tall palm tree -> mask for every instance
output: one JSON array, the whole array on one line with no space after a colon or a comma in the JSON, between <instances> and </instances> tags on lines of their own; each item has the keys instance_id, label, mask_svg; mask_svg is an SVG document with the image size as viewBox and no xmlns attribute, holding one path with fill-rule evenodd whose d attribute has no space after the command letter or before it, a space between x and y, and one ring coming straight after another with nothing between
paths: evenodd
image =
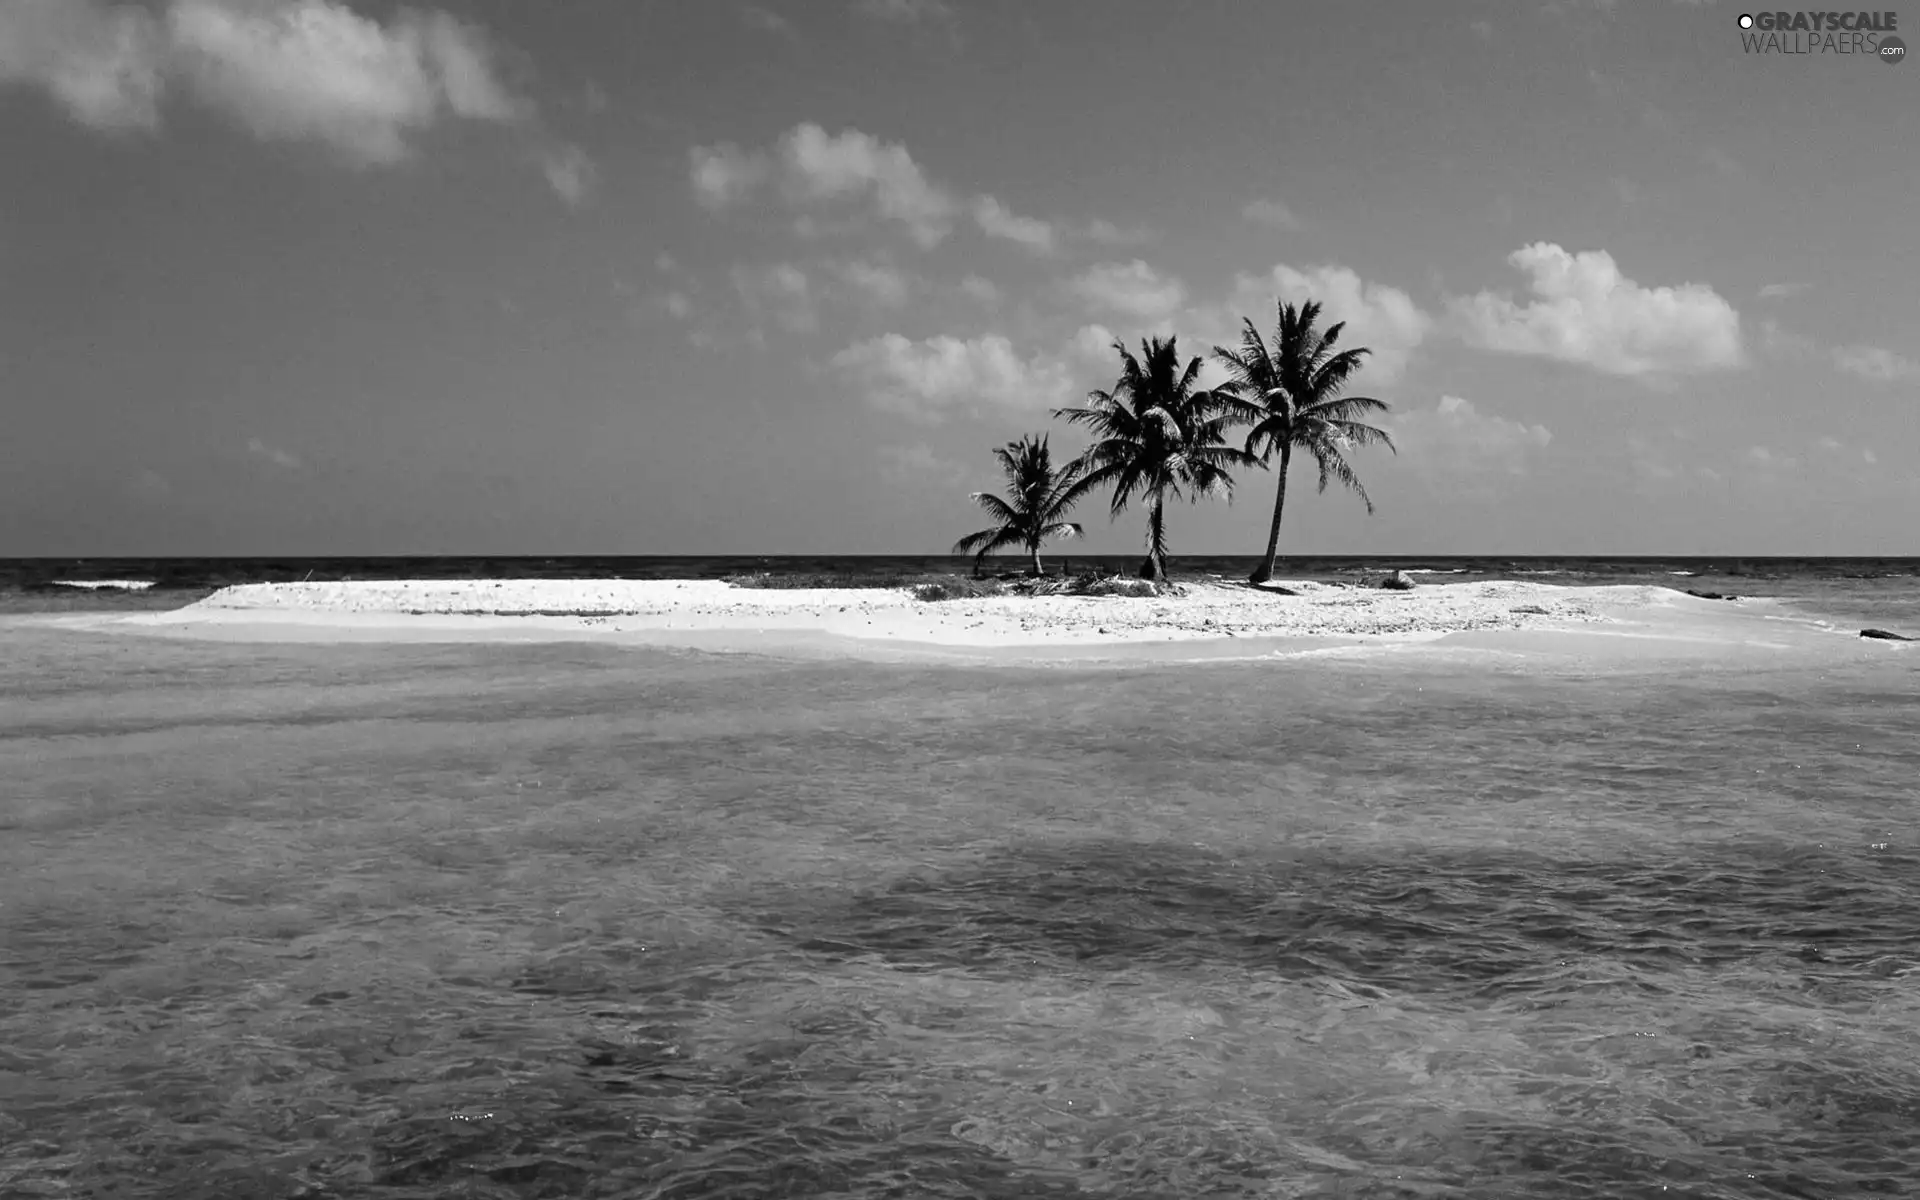
<instances>
[{"instance_id":1,"label":"tall palm tree","mask_svg":"<svg viewBox=\"0 0 1920 1200\"><path fill-rule=\"evenodd\" d=\"M1147 558L1139 573L1145 579L1166 578L1167 548L1164 506L1168 496L1232 495L1231 466L1259 465L1259 458L1225 443L1226 431L1244 419L1241 408L1232 406L1229 397L1196 386L1203 360L1196 356L1182 370L1174 336L1142 340L1143 357L1136 359L1119 340L1112 345L1122 358L1122 371L1112 391L1092 391L1085 407L1056 409L1053 416L1090 428L1096 440L1072 465L1080 479L1067 494L1073 500L1097 486L1112 486L1111 515L1117 516L1137 494L1145 500L1148 512Z\"/></svg>"},{"instance_id":2,"label":"tall palm tree","mask_svg":"<svg viewBox=\"0 0 1920 1200\"><path fill-rule=\"evenodd\" d=\"M1083 533L1081 525L1061 519L1080 496L1070 494L1076 478L1071 470L1056 472L1052 466L1047 435L1027 436L994 450L1008 481L1008 499L979 491L970 497L1000 524L968 535L954 545L953 554L975 553L975 574L986 556L1003 547L1022 544L1031 557L1030 574L1038 578L1043 572L1039 548L1048 538L1077 536Z\"/></svg>"},{"instance_id":3,"label":"tall palm tree","mask_svg":"<svg viewBox=\"0 0 1920 1200\"><path fill-rule=\"evenodd\" d=\"M1322 333L1315 328L1322 305L1310 300L1298 307L1282 302L1272 348L1268 347L1250 319L1243 319L1242 344L1237 352L1215 347L1215 358L1231 372L1231 380L1219 390L1233 397L1229 405L1250 428L1245 447L1264 465L1277 448L1280 455L1276 500L1265 558L1249 579L1255 584L1267 582L1274 573L1291 458L1296 446L1314 457L1319 469L1319 489L1323 494L1330 480L1337 480L1360 495L1370 515L1375 508L1343 452L1353 445L1383 444L1398 454L1387 432L1363 422L1360 417L1390 410L1388 403L1369 397L1344 395L1343 391L1370 351L1361 347L1335 352L1344 323L1336 323Z\"/></svg>"}]
</instances>

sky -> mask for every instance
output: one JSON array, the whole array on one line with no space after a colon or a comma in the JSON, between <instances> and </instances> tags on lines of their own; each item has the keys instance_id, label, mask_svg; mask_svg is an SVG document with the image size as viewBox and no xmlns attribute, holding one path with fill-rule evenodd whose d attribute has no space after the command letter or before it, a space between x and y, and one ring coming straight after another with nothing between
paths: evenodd
<instances>
[{"instance_id":1,"label":"sky","mask_svg":"<svg viewBox=\"0 0 1920 1200\"><path fill-rule=\"evenodd\" d=\"M1282 554L1920 554L1920 66L1857 53L1747 53L1732 4L1707 0L1479 0L1325 3L1129 0L450 0L406 7L367 0L0 0L0 556L507 554L939 554L985 521L967 495L1001 485L992 448L1046 430L1061 461L1086 439L1048 414L1116 381L1115 341L1176 334L1184 358L1236 340L1243 317L1271 333L1279 301L1316 300L1370 356L1351 390L1386 401L1396 447L1353 454L1377 509L1294 473ZM1170 510L1173 554L1259 554L1273 505L1274 472L1247 470L1233 496ZM1084 503L1082 554L1135 553L1146 517ZM1906 39L1920 33L1920 9L1894 17Z\"/></svg>"}]
</instances>

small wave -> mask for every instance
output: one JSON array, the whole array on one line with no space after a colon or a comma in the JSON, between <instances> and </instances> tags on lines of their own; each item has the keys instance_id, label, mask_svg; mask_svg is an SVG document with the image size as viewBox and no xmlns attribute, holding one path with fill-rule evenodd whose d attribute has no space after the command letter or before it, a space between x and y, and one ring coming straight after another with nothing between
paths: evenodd
<instances>
[{"instance_id":1,"label":"small wave","mask_svg":"<svg viewBox=\"0 0 1920 1200\"><path fill-rule=\"evenodd\" d=\"M93 590L144 590L155 586L155 581L149 580L53 580L53 586L77 588Z\"/></svg>"}]
</instances>

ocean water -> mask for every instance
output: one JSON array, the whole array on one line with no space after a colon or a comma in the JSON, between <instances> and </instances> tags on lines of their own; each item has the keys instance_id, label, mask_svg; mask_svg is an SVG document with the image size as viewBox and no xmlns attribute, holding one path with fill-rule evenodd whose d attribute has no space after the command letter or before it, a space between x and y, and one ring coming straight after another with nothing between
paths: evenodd
<instances>
[{"instance_id":1,"label":"ocean water","mask_svg":"<svg viewBox=\"0 0 1920 1200\"><path fill-rule=\"evenodd\" d=\"M1421 653L1086 669L855 664L588 645L247 645L54 630L25 617L0 619L0 1195L141 1197L1096 1197L1821 1198L1911 1195L1920 1173L1920 695L1912 646L1813 667L1555 668ZM1667 577L1688 587L1787 597L1796 619L1900 627L1920 617L1910 575L1752 571Z\"/></svg>"}]
</instances>

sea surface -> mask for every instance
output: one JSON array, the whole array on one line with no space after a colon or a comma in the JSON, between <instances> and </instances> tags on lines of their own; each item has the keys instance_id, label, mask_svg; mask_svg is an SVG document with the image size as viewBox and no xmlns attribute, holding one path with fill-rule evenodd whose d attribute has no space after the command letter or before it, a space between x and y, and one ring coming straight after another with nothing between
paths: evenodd
<instances>
[{"instance_id":1,"label":"sea surface","mask_svg":"<svg viewBox=\"0 0 1920 1200\"><path fill-rule=\"evenodd\" d=\"M1920 632L1915 560L1510 560L1295 560L1283 573L1336 580L1397 567L1776 596L1849 648L1827 665L1557 667L1429 654L1048 669L806 661L605 645L247 645L61 629L32 616L0 616L0 1195L273 1200L332 1197L1295 1197L1733 1200L1913 1196L1920 1169L1920 646L1859 643L1860 624ZM16 587L62 578L154 578L184 590L263 578L404 575L718 575L765 568L759 560L472 560L4 565ZM876 560L776 560L774 570L867 570ZM1245 573L1237 560L1182 560L1187 572Z\"/></svg>"}]
</instances>

